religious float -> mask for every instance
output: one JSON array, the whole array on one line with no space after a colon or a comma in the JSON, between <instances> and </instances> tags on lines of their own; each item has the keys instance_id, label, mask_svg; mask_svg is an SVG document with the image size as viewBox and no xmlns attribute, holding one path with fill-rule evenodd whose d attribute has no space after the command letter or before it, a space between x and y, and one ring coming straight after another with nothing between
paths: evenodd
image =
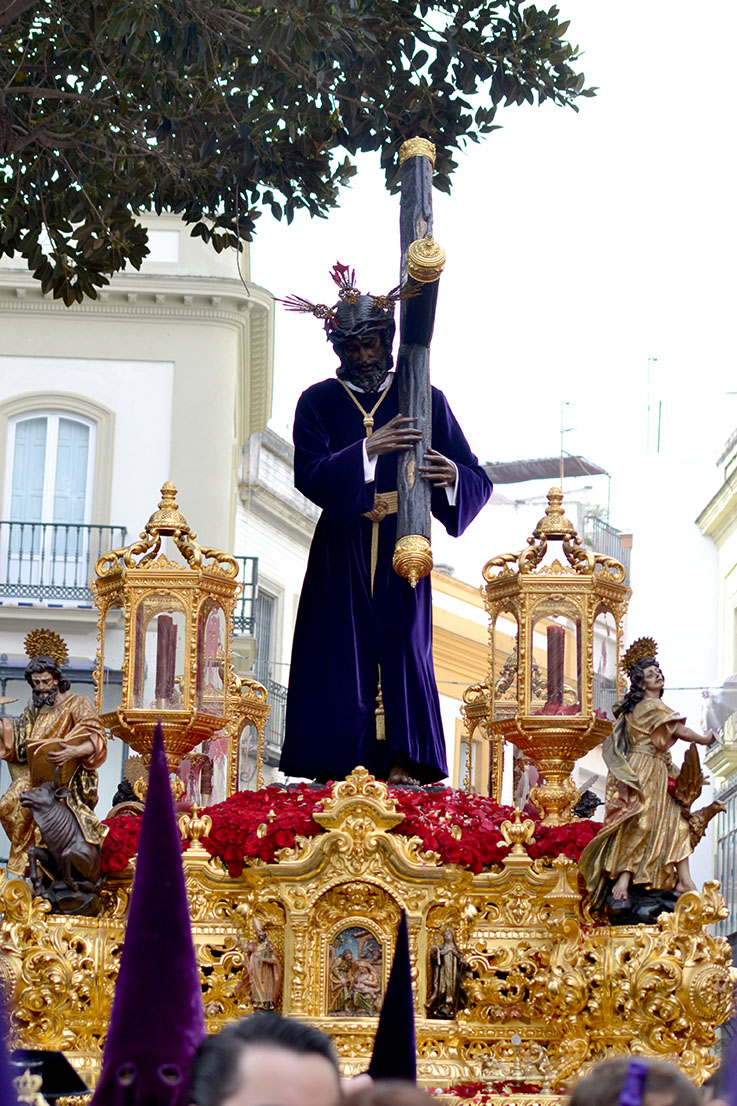
<instances>
[{"instance_id":1,"label":"religious float","mask_svg":"<svg viewBox=\"0 0 737 1106\"><path fill-rule=\"evenodd\" d=\"M402 909L409 920L420 1082L453 1097L484 1101L553 1102L598 1060L621 1051L672 1059L699 1083L715 1068L716 1029L733 1011L733 972L728 944L707 929L726 912L717 883L684 893L649 924L612 924L605 908L595 910L579 873L578 857L600 827L572 812L579 797L570 775L576 760L611 732L611 703L623 690L619 643L629 594L621 564L586 549L563 513L561 492L553 488L546 513L523 552L492 558L483 569L483 589L490 622L489 681L469 689L463 709L468 743L480 737L491 745L490 796L442 787L391 789L360 768L329 786L263 787L238 791L240 736L248 722L262 736L268 705L261 685L235 677L231 652L236 566L231 556L197 544L176 503L174 486L164 485L161 502L137 542L99 559L94 590L99 611L98 707L106 727L146 762L156 721L161 718L175 795L183 791L176 770L212 734L225 735L228 748L227 799L207 808L180 811L184 865L208 1031L255 1009L274 1009L319 1025L334 1040L347 1075L367 1066ZM21 877L0 881L1 989L11 1009L11 1045L64 1051L90 1086L98 1074L125 927L145 785L142 771L135 785L136 800L108 818L95 915L59 913ZM539 775L526 812L499 805L502 752L507 741L518 747ZM103 714L103 686L113 615L121 612L125 638L120 707ZM563 561L548 555L554 541L562 547Z\"/></svg>"}]
</instances>

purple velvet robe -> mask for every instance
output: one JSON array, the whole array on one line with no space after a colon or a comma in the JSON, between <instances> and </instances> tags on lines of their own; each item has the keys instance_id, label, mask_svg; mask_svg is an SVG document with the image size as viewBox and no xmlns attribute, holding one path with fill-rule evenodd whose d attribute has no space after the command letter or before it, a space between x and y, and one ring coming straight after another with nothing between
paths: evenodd
<instances>
[{"instance_id":1,"label":"purple velvet robe","mask_svg":"<svg viewBox=\"0 0 737 1106\"><path fill-rule=\"evenodd\" d=\"M299 399L294 422L295 484L304 495L322 508L311 548L296 621L288 693L284 745L280 765L284 774L324 780L342 778L360 764L384 780L398 752L404 753L411 771L423 782L433 782L448 776L445 745L433 665L430 577L423 578L414 589L392 569L397 515L388 515L379 525L379 546L373 598L370 593L370 554L372 522L362 516L373 507L375 493L397 490L397 453L378 457L375 482L365 482L362 444L365 439L362 415L337 378L311 386ZM456 506L450 507L444 488L432 491L431 511L453 537L461 534L488 500L493 486L470 449L441 391L432 388L432 447L456 463L459 472ZM398 390L393 382L375 416L375 430L398 414ZM380 664L387 740L376 741L375 711ZM363 408L370 412L380 393L355 393Z\"/></svg>"}]
</instances>

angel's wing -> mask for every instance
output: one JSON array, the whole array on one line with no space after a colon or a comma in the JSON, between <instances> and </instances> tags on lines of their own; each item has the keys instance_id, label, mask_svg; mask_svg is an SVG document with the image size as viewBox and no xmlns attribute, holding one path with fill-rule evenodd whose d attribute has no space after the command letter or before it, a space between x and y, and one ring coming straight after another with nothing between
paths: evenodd
<instances>
[{"instance_id":1,"label":"angel's wing","mask_svg":"<svg viewBox=\"0 0 737 1106\"><path fill-rule=\"evenodd\" d=\"M687 749L680 772L676 782L675 795L676 800L687 810L700 795L704 781L697 750L695 744L691 743Z\"/></svg>"}]
</instances>

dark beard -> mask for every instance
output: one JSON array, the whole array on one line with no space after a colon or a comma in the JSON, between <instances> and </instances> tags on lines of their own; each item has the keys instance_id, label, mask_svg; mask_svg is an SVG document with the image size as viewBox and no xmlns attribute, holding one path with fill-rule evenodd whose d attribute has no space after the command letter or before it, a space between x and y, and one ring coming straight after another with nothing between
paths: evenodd
<instances>
[{"instance_id":1,"label":"dark beard","mask_svg":"<svg viewBox=\"0 0 737 1106\"><path fill-rule=\"evenodd\" d=\"M59 691L58 687L48 692L43 692L35 690L32 691L32 699L34 707L39 708L39 709L45 706L53 706Z\"/></svg>"},{"instance_id":2,"label":"dark beard","mask_svg":"<svg viewBox=\"0 0 737 1106\"><path fill-rule=\"evenodd\" d=\"M388 370L385 356L371 360L360 367L344 365L339 375L345 380L364 392L377 392L386 378Z\"/></svg>"}]
</instances>

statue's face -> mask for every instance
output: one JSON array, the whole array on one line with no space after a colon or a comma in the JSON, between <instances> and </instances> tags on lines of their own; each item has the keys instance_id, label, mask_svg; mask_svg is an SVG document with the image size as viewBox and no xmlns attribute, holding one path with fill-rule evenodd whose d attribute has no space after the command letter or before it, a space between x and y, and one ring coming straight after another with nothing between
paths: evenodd
<instances>
[{"instance_id":1,"label":"statue's face","mask_svg":"<svg viewBox=\"0 0 737 1106\"><path fill-rule=\"evenodd\" d=\"M664 685L664 677L658 664L653 664L644 669L643 674L643 686L645 691L655 692L659 694L662 690Z\"/></svg>"},{"instance_id":2,"label":"statue's face","mask_svg":"<svg viewBox=\"0 0 737 1106\"><path fill-rule=\"evenodd\" d=\"M59 690L58 680L53 676L51 672L31 673L32 696L34 705L38 708L45 706L52 706L54 703Z\"/></svg>"},{"instance_id":3,"label":"statue's face","mask_svg":"<svg viewBox=\"0 0 737 1106\"><path fill-rule=\"evenodd\" d=\"M371 331L358 338L351 339L342 346L342 360L345 377L357 387L365 391L376 391L383 382L388 371L387 356L383 335L378 331Z\"/></svg>"},{"instance_id":4,"label":"statue's face","mask_svg":"<svg viewBox=\"0 0 737 1106\"><path fill-rule=\"evenodd\" d=\"M53 675L49 672L42 672L40 673L35 673L31 675L31 683L34 691L38 691L45 694L55 689L58 689L58 681L54 679Z\"/></svg>"},{"instance_id":5,"label":"statue's face","mask_svg":"<svg viewBox=\"0 0 737 1106\"><path fill-rule=\"evenodd\" d=\"M364 368L377 360L383 351L383 340L379 332L372 332L362 337L352 339L344 345L344 352L351 366Z\"/></svg>"}]
</instances>

